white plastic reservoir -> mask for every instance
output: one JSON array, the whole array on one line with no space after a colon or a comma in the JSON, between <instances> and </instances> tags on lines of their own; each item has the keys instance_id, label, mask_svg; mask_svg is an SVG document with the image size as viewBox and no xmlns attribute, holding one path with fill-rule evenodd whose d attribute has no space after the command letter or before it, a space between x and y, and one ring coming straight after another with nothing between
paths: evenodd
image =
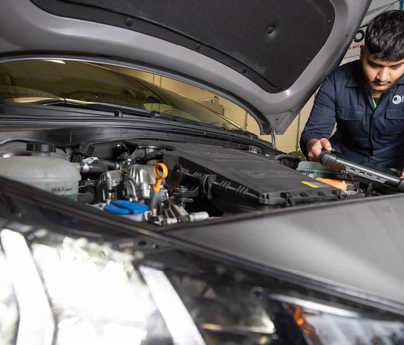
<instances>
[{"instance_id":1,"label":"white plastic reservoir","mask_svg":"<svg viewBox=\"0 0 404 345\"><path fill-rule=\"evenodd\" d=\"M79 172L79 168L76 164L68 162L67 160L50 156L37 156L13 156L6 158L0 158L0 175L48 191L52 193L76 199L78 194L78 188L81 177Z\"/></svg>"}]
</instances>

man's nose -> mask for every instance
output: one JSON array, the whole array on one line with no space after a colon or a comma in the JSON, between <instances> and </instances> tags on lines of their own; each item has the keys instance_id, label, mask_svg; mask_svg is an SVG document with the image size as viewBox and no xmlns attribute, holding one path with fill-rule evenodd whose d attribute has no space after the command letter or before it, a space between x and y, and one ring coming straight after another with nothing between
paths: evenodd
<instances>
[{"instance_id":1,"label":"man's nose","mask_svg":"<svg viewBox=\"0 0 404 345\"><path fill-rule=\"evenodd\" d=\"M385 67L380 69L379 70L376 76L377 80L383 82L388 81L389 73L388 69L389 68Z\"/></svg>"}]
</instances>

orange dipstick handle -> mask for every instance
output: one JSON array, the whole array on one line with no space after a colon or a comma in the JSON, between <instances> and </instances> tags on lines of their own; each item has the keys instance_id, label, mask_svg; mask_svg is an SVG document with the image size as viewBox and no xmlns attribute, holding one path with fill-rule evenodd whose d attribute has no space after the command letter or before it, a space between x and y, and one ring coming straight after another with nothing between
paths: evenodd
<instances>
[{"instance_id":1,"label":"orange dipstick handle","mask_svg":"<svg viewBox=\"0 0 404 345\"><path fill-rule=\"evenodd\" d=\"M162 180L168 176L168 170L167 166L163 163L157 163L154 167L153 171L154 177L155 175L156 180L155 184L153 186L153 191L156 193L160 192Z\"/></svg>"}]
</instances>

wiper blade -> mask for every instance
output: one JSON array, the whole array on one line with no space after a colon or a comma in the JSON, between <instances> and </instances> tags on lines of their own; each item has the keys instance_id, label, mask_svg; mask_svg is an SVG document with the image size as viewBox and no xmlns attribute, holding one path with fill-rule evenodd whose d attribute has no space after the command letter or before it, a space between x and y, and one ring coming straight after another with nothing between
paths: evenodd
<instances>
[{"instance_id":1,"label":"wiper blade","mask_svg":"<svg viewBox=\"0 0 404 345\"><path fill-rule=\"evenodd\" d=\"M257 135L246 130L240 129L242 128L231 129L223 127L223 129L232 133L240 134L242 135L249 136L251 138L258 138L258 135Z\"/></svg>"},{"instance_id":2,"label":"wiper blade","mask_svg":"<svg viewBox=\"0 0 404 345\"><path fill-rule=\"evenodd\" d=\"M42 100L34 103L39 105L54 106L69 107L94 110L96 111L111 112L113 113L115 117L134 116L146 116L152 118L159 118L173 121L201 126L211 126L216 129L227 129L224 127L220 127L205 123L188 119L178 116L163 112L141 108L133 107L102 102L85 101L74 99L62 98Z\"/></svg>"},{"instance_id":3,"label":"wiper blade","mask_svg":"<svg viewBox=\"0 0 404 345\"><path fill-rule=\"evenodd\" d=\"M160 118L178 122L187 123L197 125L207 125L200 122L187 119L181 117L166 113L155 110L150 110L142 108L128 106L116 104L102 102L84 101L75 99L63 98L43 100L35 103L40 105L52 106L71 107L80 109L88 109L97 111L108 112L112 112L115 117L136 116L144 116L152 118Z\"/></svg>"},{"instance_id":4,"label":"wiper blade","mask_svg":"<svg viewBox=\"0 0 404 345\"><path fill-rule=\"evenodd\" d=\"M35 103L37 104L49 106L58 106L78 108L84 109L88 109L97 111L110 112L116 117L122 117L125 115L132 115L139 116L156 117L156 111L150 111L146 109L114 104L101 102L92 102L73 99L65 98L58 98L56 99L52 99L42 100Z\"/></svg>"},{"instance_id":5,"label":"wiper blade","mask_svg":"<svg viewBox=\"0 0 404 345\"><path fill-rule=\"evenodd\" d=\"M132 116L137 117L141 116L143 117L164 119L181 123L189 124L216 130L221 130L235 134L246 136L250 138L257 138L256 135L241 128L236 124L220 115L219 117L226 121L220 124L216 123L207 123L193 120L163 112L156 110L150 110L142 108L128 106L112 103L87 101L69 98L57 97L25 97L17 101L13 101L10 103L39 105L48 106L65 107L79 109L92 110L106 113L110 113L115 117L125 117ZM8 103L6 100L1 103Z\"/></svg>"}]
</instances>

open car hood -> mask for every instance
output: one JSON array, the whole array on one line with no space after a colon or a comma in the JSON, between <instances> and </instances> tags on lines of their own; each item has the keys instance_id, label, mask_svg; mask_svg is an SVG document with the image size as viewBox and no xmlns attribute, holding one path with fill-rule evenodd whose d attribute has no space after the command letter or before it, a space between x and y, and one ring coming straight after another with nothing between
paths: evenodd
<instances>
[{"instance_id":1,"label":"open car hood","mask_svg":"<svg viewBox=\"0 0 404 345\"><path fill-rule=\"evenodd\" d=\"M95 0L2 0L0 6L0 52L5 58L22 54L51 54L68 56L119 60L123 63L135 63L181 79L192 80L226 95L246 108L257 118L263 134L273 130L280 134L288 127L298 111L326 75L338 64L367 9L371 0L313 0L221 1L198 1L174 0L167 2L160 1L124 0L115 1Z\"/></svg>"}]
</instances>

